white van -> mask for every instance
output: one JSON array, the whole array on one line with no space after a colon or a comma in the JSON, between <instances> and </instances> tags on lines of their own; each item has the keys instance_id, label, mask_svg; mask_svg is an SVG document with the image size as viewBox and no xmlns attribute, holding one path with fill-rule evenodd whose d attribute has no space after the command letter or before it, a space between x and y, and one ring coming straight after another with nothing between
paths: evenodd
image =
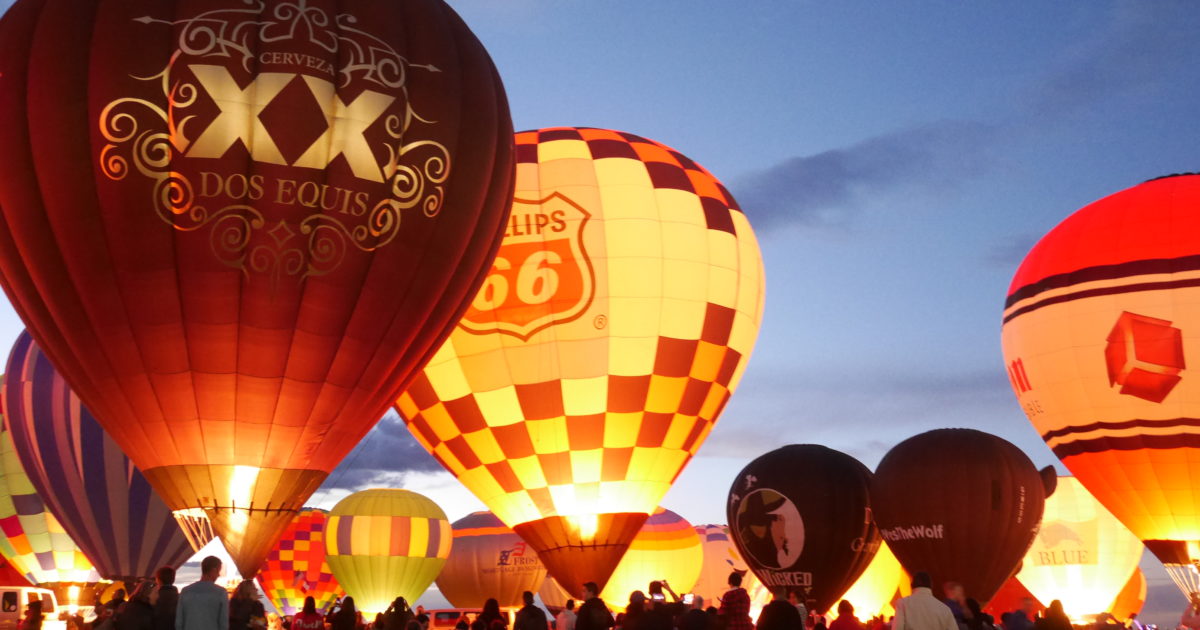
<instances>
[{"instance_id":1,"label":"white van","mask_svg":"<svg viewBox=\"0 0 1200 630\"><path fill-rule=\"evenodd\" d=\"M0 586L0 630L17 630L25 611L26 605L31 602L39 600L43 602L43 630L66 630L66 620L60 620L60 615L65 609L59 611L54 593L46 589L33 587L13 586Z\"/></svg>"}]
</instances>

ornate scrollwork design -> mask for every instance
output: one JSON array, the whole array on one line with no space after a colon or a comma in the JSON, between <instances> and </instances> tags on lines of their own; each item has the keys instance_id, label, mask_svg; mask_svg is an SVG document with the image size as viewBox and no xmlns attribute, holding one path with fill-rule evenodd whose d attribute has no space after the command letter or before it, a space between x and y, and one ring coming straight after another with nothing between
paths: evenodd
<instances>
[{"instance_id":1,"label":"ornate scrollwork design","mask_svg":"<svg viewBox=\"0 0 1200 630\"><path fill-rule=\"evenodd\" d=\"M444 145L432 140L412 140L408 130L415 124L434 125L417 114L408 99L407 78L413 68L438 73L436 66L411 63L385 41L361 30L354 15L329 13L305 0L277 2L269 9L265 0L241 0L240 6L211 10L187 19L171 20L142 17L136 23L169 25L176 37L176 51L158 74L130 78L155 85L161 97L116 99L101 110L98 127L105 144L99 149L99 170L111 181L121 181L138 174L152 181L151 205L159 218L176 230L191 232L206 229L212 255L224 264L243 272L266 275L273 288L285 276L299 279L329 273L338 267L352 248L369 253L392 242L400 230L402 212L418 208L426 216L436 216L444 205L446 184L451 168L451 155ZM186 156L196 138L189 138L191 124L203 108L193 109L207 89L185 69L185 60L200 58L225 58L251 72L257 65L254 56L264 42L310 42L338 60L330 70L343 87L357 79L403 93L401 112L385 118L387 161L383 168L386 186L379 198L368 200L365 215L355 217L317 208L309 215L268 225L263 210L244 197L206 205L204 201L214 201L208 193L201 195L188 170L172 162Z\"/></svg>"}]
</instances>

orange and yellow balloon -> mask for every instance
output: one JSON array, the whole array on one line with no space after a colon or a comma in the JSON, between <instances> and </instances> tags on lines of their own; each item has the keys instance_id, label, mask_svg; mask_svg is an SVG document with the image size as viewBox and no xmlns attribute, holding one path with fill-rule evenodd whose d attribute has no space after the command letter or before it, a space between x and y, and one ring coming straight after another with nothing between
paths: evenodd
<instances>
[{"instance_id":1,"label":"orange and yellow balloon","mask_svg":"<svg viewBox=\"0 0 1200 630\"><path fill-rule=\"evenodd\" d=\"M1073 477L1059 477L1056 492L1047 499L1039 531L1025 557L1017 577L1024 586L1042 602L1060 600L1069 614L1075 618L1109 611L1108 607L1136 571L1144 550L1143 544L1107 510Z\"/></svg>"},{"instance_id":2,"label":"orange and yellow balloon","mask_svg":"<svg viewBox=\"0 0 1200 630\"><path fill-rule=\"evenodd\" d=\"M907 574L886 543L881 543L879 549L866 569L855 582L838 600L847 600L854 606L855 616L860 619L869 619L881 614L886 619L894 615L893 601L899 596L906 595L909 581ZM837 618L836 605L827 613L830 619Z\"/></svg>"},{"instance_id":3,"label":"orange and yellow balloon","mask_svg":"<svg viewBox=\"0 0 1200 630\"><path fill-rule=\"evenodd\" d=\"M1014 392L1033 425L1076 478L1156 555L1185 595L1200 591L1200 486L1192 481L1200 477L1200 379L1192 368L1200 357L1200 175L1177 175L1149 181L1096 201L1071 215L1042 238L1020 265L1010 286L1003 317L1002 340L1004 358Z\"/></svg>"},{"instance_id":4,"label":"orange and yellow balloon","mask_svg":"<svg viewBox=\"0 0 1200 630\"><path fill-rule=\"evenodd\" d=\"M626 603L631 592L638 590L646 592L651 581L665 580L678 595L691 592L699 577L703 563L702 543L694 527L675 512L659 507L647 520L630 545L602 592L601 597L612 606L621 607Z\"/></svg>"},{"instance_id":5,"label":"orange and yellow balloon","mask_svg":"<svg viewBox=\"0 0 1200 630\"><path fill-rule=\"evenodd\" d=\"M756 338L763 307L764 285L761 255L749 222L722 184L696 163L669 147L631 134L601 129L559 128L517 133L517 191L504 240L484 285L452 335L396 403L417 439L506 523L532 545L557 581L578 598L585 580L604 584L642 525L711 430L742 374Z\"/></svg>"},{"instance_id":6,"label":"orange and yellow balloon","mask_svg":"<svg viewBox=\"0 0 1200 630\"><path fill-rule=\"evenodd\" d=\"M264 593L282 615L293 615L301 611L306 597L313 597L317 612L324 614L337 598L345 594L334 576L326 559L325 536L328 514L325 510L304 507L293 519L269 553L256 577Z\"/></svg>"},{"instance_id":7,"label":"orange and yellow balloon","mask_svg":"<svg viewBox=\"0 0 1200 630\"><path fill-rule=\"evenodd\" d=\"M423 495L402 489L370 489L351 494L337 503L329 515L325 535L326 559L336 579L354 600L359 610L372 614L384 612L396 596L401 596L412 603L425 591L441 571L450 553L452 542L451 526L441 508Z\"/></svg>"}]
</instances>

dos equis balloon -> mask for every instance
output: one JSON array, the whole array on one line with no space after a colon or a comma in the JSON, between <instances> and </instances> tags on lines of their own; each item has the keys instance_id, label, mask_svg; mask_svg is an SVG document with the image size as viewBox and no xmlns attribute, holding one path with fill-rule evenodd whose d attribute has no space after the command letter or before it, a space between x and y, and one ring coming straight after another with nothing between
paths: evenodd
<instances>
[{"instance_id":1,"label":"dos equis balloon","mask_svg":"<svg viewBox=\"0 0 1200 630\"><path fill-rule=\"evenodd\" d=\"M501 83L483 46L442 0L125 0L20 0L0 22L0 284L38 344L107 431L177 515L207 515L244 575L252 575L304 501L381 416L410 377L431 355L473 296L499 244L510 202L513 173L511 124Z\"/></svg>"},{"instance_id":2,"label":"dos equis balloon","mask_svg":"<svg viewBox=\"0 0 1200 630\"><path fill-rule=\"evenodd\" d=\"M1200 575L1195 564L1200 558L1200 488L1193 481L1200 476L1200 381L1189 368L1197 359L1200 343L1200 176L1182 175L1149 181L1092 203L1067 218L1036 245L1017 270L1006 301L1002 337L1004 357L1017 399L1044 440L1081 483L1156 554L1185 593L1200 592Z\"/></svg>"}]
</instances>

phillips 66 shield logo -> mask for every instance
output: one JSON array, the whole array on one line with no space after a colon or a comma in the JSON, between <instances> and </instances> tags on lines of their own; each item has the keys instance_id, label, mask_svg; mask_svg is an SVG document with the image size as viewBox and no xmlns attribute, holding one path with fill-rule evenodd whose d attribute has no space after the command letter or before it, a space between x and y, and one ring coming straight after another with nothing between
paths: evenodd
<instances>
[{"instance_id":1,"label":"phillips 66 shield logo","mask_svg":"<svg viewBox=\"0 0 1200 630\"><path fill-rule=\"evenodd\" d=\"M556 192L541 200L515 199L503 242L488 276L460 325L469 332L483 334L498 331L526 340L551 325L573 321L586 311L595 294L595 273L583 243L583 232L592 215L565 195Z\"/></svg>"}]
</instances>

